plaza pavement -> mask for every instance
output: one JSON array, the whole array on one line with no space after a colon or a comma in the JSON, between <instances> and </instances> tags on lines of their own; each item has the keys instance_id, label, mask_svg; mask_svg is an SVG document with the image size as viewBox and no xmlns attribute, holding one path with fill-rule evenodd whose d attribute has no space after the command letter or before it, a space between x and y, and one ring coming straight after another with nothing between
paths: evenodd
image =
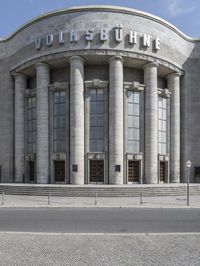
<instances>
[{"instance_id":1,"label":"plaza pavement","mask_svg":"<svg viewBox=\"0 0 200 266\"><path fill-rule=\"evenodd\" d=\"M124 266L200 266L200 252L199 248L200 244L200 239L199 235L186 235L182 234L178 235L151 235L147 234L133 235L75 235L53 234L34 234L0 233L0 266L45 266L49 265L56 266Z\"/></svg>"}]
</instances>

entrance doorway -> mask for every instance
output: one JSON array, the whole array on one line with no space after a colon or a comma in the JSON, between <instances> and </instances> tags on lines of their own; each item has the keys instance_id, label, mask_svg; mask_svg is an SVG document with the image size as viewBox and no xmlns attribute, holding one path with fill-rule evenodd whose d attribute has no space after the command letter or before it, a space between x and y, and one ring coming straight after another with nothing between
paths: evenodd
<instances>
[{"instance_id":1,"label":"entrance doorway","mask_svg":"<svg viewBox=\"0 0 200 266\"><path fill-rule=\"evenodd\" d=\"M64 183L65 181L65 161L63 160L59 160L61 161L54 161L54 167L55 179L55 183Z\"/></svg>"},{"instance_id":2,"label":"entrance doorway","mask_svg":"<svg viewBox=\"0 0 200 266\"><path fill-rule=\"evenodd\" d=\"M90 183L103 183L104 181L104 161L102 160L90 160Z\"/></svg>"},{"instance_id":3,"label":"entrance doorway","mask_svg":"<svg viewBox=\"0 0 200 266\"><path fill-rule=\"evenodd\" d=\"M160 161L160 182L161 182L165 183L166 181L166 162L162 161Z\"/></svg>"},{"instance_id":4,"label":"entrance doorway","mask_svg":"<svg viewBox=\"0 0 200 266\"><path fill-rule=\"evenodd\" d=\"M139 161L129 160L128 163L128 182L133 183L137 183L135 182L139 183Z\"/></svg>"},{"instance_id":5,"label":"entrance doorway","mask_svg":"<svg viewBox=\"0 0 200 266\"><path fill-rule=\"evenodd\" d=\"M30 183L34 183L35 181L35 161L29 161L27 162L28 166L28 179Z\"/></svg>"}]
</instances>

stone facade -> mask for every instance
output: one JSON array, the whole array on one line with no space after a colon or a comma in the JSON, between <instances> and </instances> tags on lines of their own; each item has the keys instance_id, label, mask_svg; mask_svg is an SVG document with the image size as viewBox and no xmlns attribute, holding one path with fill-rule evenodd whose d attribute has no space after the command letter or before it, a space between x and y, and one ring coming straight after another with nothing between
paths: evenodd
<instances>
[{"instance_id":1,"label":"stone facade","mask_svg":"<svg viewBox=\"0 0 200 266\"><path fill-rule=\"evenodd\" d=\"M172 25L161 19L146 13L131 9L108 6L90 6L88 7L72 8L50 13L37 18L27 23L6 39L0 41L0 124L1 128L0 141L0 182L68 183L73 184L103 183L108 184L179 182L186 182L185 160L192 160L191 182L200 182L200 129L199 116L200 106L199 102L200 92L200 42L185 35Z\"/></svg>"}]
</instances>

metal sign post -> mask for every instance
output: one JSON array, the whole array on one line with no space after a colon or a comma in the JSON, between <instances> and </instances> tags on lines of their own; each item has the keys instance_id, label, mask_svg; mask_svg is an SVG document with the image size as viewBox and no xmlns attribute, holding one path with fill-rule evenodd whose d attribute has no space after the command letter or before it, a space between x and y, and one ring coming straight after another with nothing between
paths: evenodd
<instances>
[{"instance_id":1,"label":"metal sign post","mask_svg":"<svg viewBox=\"0 0 200 266\"><path fill-rule=\"evenodd\" d=\"M191 165L192 165L190 160L187 160L186 162L187 176L187 205L189 205L189 190L190 176L190 171Z\"/></svg>"}]
</instances>

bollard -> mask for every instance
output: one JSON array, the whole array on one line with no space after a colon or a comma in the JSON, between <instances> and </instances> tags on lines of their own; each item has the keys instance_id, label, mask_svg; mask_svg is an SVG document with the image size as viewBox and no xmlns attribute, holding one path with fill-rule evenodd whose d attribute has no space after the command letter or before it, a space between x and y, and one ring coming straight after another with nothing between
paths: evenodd
<instances>
[{"instance_id":1,"label":"bollard","mask_svg":"<svg viewBox=\"0 0 200 266\"><path fill-rule=\"evenodd\" d=\"M50 192L48 192L48 205L50 205Z\"/></svg>"},{"instance_id":2,"label":"bollard","mask_svg":"<svg viewBox=\"0 0 200 266\"><path fill-rule=\"evenodd\" d=\"M97 205L97 193L95 193L95 205Z\"/></svg>"},{"instance_id":3,"label":"bollard","mask_svg":"<svg viewBox=\"0 0 200 266\"><path fill-rule=\"evenodd\" d=\"M141 192L140 197L140 205L144 204L143 203L143 192Z\"/></svg>"},{"instance_id":4,"label":"bollard","mask_svg":"<svg viewBox=\"0 0 200 266\"><path fill-rule=\"evenodd\" d=\"M4 192L2 192L2 205L4 205Z\"/></svg>"}]
</instances>

